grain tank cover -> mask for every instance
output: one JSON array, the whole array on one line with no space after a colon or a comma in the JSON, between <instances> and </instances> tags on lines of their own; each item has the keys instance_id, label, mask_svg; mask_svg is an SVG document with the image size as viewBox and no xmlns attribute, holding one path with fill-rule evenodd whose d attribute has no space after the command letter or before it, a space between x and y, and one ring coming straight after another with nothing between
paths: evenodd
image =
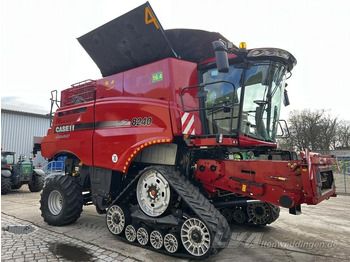
<instances>
[{"instance_id":1,"label":"grain tank cover","mask_svg":"<svg viewBox=\"0 0 350 262\"><path fill-rule=\"evenodd\" d=\"M202 30L188 29L171 29L169 30L165 30L165 33L168 39L174 49L180 58L189 61L197 63L215 57L215 52L212 45L212 42L221 39L226 42L230 42L226 38L219 33L215 32L210 32Z\"/></svg>"},{"instance_id":2,"label":"grain tank cover","mask_svg":"<svg viewBox=\"0 0 350 262\"><path fill-rule=\"evenodd\" d=\"M164 30L155 15L149 3L146 3L78 38L78 40L99 68L104 77L108 76L150 63L166 58L173 57L197 63L216 56L212 46L212 42L221 39L227 42L229 41L219 33L190 29L178 29Z\"/></svg>"},{"instance_id":3,"label":"grain tank cover","mask_svg":"<svg viewBox=\"0 0 350 262\"><path fill-rule=\"evenodd\" d=\"M111 21L82 36L78 38L79 42L90 56L99 68L104 77L169 57L177 57L166 37L162 27L155 15L149 3L146 3Z\"/></svg>"}]
</instances>

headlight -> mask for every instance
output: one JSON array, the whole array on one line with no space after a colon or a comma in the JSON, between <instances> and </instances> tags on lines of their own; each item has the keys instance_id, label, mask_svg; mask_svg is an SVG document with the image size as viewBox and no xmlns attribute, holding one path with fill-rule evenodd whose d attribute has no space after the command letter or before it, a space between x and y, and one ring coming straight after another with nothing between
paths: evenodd
<instances>
[{"instance_id":1,"label":"headlight","mask_svg":"<svg viewBox=\"0 0 350 262\"><path fill-rule=\"evenodd\" d=\"M268 48L262 49L254 49L249 52L247 56L250 57L268 56L271 56L280 57L287 60L290 58L290 54L286 51L280 49Z\"/></svg>"}]
</instances>

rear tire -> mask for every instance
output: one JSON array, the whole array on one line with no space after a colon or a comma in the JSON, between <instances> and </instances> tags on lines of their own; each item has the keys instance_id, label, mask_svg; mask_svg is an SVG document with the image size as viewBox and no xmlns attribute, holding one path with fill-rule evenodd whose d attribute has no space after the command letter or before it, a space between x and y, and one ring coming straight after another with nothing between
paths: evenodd
<instances>
[{"instance_id":1,"label":"rear tire","mask_svg":"<svg viewBox=\"0 0 350 262\"><path fill-rule=\"evenodd\" d=\"M1 180L1 195L6 195L9 191L11 188L11 181L9 177L3 177L2 175Z\"/></svg>"},{"instance_id":2,"label":"rear tire","mask_svg":"<svg viewBox=\"0 0 350 262\"><path fill-rule=\"evenodd\" d=\"M79 218L82 211L83 203L83 197L81 188L77 181L73 177L67 176L56 176L48 180L42 192L41 197L40 203L41 215L44 219L49 225L60 226L71 224L75 222Z\"/></svg>"},{"instance_id":3,"label":"rear tire","mask_svg":"<svg viewBox=\"0 0 350 262\"><path fill-rule=\"evenodd\" d=\"M28 186L31 192L38 192L42 190L44 185L45 180L43 176L39 175L38 176L35 172L33 175L33 178L31 182L29 182Z\"/></svg>"}]
</instances>

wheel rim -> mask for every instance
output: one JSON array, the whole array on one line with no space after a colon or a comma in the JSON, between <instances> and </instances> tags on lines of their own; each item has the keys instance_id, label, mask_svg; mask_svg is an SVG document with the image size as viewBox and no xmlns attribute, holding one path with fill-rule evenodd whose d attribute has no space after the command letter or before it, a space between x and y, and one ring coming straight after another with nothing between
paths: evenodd
<instances>
[{"instance_id":1,"label":"wheel rim","mask_svg":"<svg viewBox=\"0 0 350 262\"><path fill-rule=\"evenodd\" d=\"M210 250L211 240L209 231L205 224L200 220L196 218L191 218L186 220L182 226L181 231L181 239L182 243L185 248L191 255L198 256L203 256Z\"/></svg>"},{"instance_id":2,"label":"wheel rim","mask_svg":"<svg viewBox=\"0 0 350 262\"><path fill-rule=\"evenodd\" d=\"M134 242L136 239L136 229L133 227L135 226L129 225L125 228L125 233L126 239L130 242Z\"/></svg>"},{"instance_id":3,"label":"wheel rim","mask_svg":"<svg viewBox=\"0 0 350 262\"><path fill-rule=\"evenodd\" d=\"M125 226L125 216L124 212L121 207L117 206L118 205L113 205L108 209L106 219L108 228L112 234L119 235L123 230Z\"/></svg>"},{"instance_id":4,"label":"wheel rim","mask_svg":"<svg viewBox=\"0 0 350 262\"><path fill-rule=\"evenodd\" d=\"M150 169L145 172L140 178L137 185L137 199L140 206L143 212L149 216L154 217L160 216L162 214L166 211L169 205L170 199L170 187L167 181L161 173L154 169Z\"/></svg>"},{"instance_id":5,"label":"wheel rim","mask_svg":"<svg viewBox=\"0 0 350 262\"><path fill-rule=\"evenodd\" d=\"M160 249L163 245L163 238L162 234L158 231L153 231L150 235L150 242L152 246L156 249Z\"/></svg>"},{"instance_id":6,"label":"wheel rim","mask_svg":"<svg viewBox=\"0 0 350 262\"><path fill-rule=\"evenodd\" d=\"M233 213L233 219L236 223L240 224L244 223L244 222L246 218L245 214L244 213L241 209L236 209Z\"/></svg>"},{"instance_id":7,"label":"wheel rim","mask_svg":"<svg viewBox=\"0 0 350 262\"><path fill-rule=\"evenodd\" d=\"M230 209L226 208L224 209L223 209L221 213L222 213L223 217L224 216L228 223L232 221L233 217L233 211Z\"/></svg>"},{"instance_id":8,"label":"wheel rim","mask_svg":"<svg viewBox=\"0 0 350 262\"><path fill-rule=\"evenodd\" d=\"M53 190L50 194L48 198L48 206L49 210L53 215L57 215L61 212L63 204L63 198L60 192L56 190Z\"/></svg>"},{"instance_id":9,"label":"wheel rim","mask_svg":"<svg viewBox=\"0 0 350 262\"><path fill-rule=\"evenodd\" d=\"M267 203L258 203L254 204L250 204L247 206L247 210L248 216L251 220L254 223L260 225L266 224L269 220L271 216L271 212L269 207Z\"/></svg>"},{"instance_id":10,"label":"wheel rim","mask_svg":"<svg viewBox=\"0 0 350 262\"><path fill-rule=\"evenodd\" d=\"M168 233L170 234L165 235L164 240L164 246L166 250L170 253L174 253L178 250L178 246L179 247L177 238L172 234Z\"/></svg>"},{"instance_id":11,"label":"wheel rim","mask_svg":"<svg viewBox=\"0 0 350 262\"><path fill-rule=\"evenodd\" d=\"M147 230L144 228L140 227L137 231L137 238L138 242L142 245L146 245L148 243L149 237Z\"/></svg>"}]
</instances>

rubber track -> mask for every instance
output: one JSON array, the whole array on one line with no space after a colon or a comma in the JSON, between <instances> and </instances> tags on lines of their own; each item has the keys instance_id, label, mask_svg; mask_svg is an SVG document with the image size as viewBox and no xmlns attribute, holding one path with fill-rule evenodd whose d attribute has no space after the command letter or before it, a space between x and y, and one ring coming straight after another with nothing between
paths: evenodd
<instances>
[{"instance_id":1,"label":"rubber track","mask_svg":"<svg viewBox=\"0 0 350 262\"><path fill-rule=\"evenodd\" d=\"M155 167L151 167L158 170L167 180L171 186L187 205L206 225L211 233L212 239L213 237L212 248L213 248L212 253L215 253L224 248L228 245L230 240L231 234L230 228L228 223L224 216L209 202L189 180L178 171L177 171L172 167L160 166Z\"/></svg>"},{"instance_id":2,"label":"rubber track","mask_svg":"<svg viewBox=\"0 0 350 262\"><path fill-rule=\"evenodd\" d=\"M224 217L199 191L189 180L173 167L169 166L150 166L141 171L124 189L112 203L110 206L117 204L122 204L126 198L135 188L140 176L148 169L154 169L161 173L167 180L173 189L182 199L186 204L205 224L210 232L213 239L211 247L212 252L205 255L205 257L218 252L227 247L231 237L231 233L229 225ZM197 258L189 255L185 255L184 257ZM168 255L171 253L162 252ZM182 255L176 253L175 256ZM160 250L155 250L160 252Z\"/></svg>"},{"instance_id":3,"label":"rubber track","mask_svg":"<svg viewBox=\"0 0 350 262\"><path fill-rule=\"evenodd\" d=\"M113 204L119 203L117 204L123 203L123 202L128 195L130 194L133 189L135 189L136 185L134 184L136 184L138 180L142 173L143 172L140 172L123 190L116 198L112 203L110 206L115 205ZM134 186L135 185L135 188Z\"/></svg>"}]
</instances>

